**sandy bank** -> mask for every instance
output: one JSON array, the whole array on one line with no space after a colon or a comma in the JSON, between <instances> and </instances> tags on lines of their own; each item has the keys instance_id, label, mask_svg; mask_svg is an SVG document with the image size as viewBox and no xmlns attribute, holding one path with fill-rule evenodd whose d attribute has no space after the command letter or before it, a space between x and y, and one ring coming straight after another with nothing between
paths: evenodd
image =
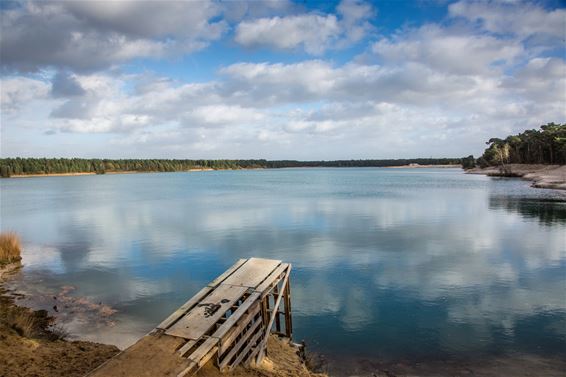
<instances>
[{"instance_id":1,"label":"sandy bank","mask_svg":"<svg viewBox=\"0 0 566 377\"><path fill-rule=\"evenodd\" d=\"M414 164L410 164L408 165L392 166L388 166L384 168L405 168L409 169L428 168L462 168L462 166L460 165L451 164L447 165L428 165Z\"/></svg>"},{"instance_id":2,"label":"sandy bank","mask_svg":"<svg viewBox=\"0 0 566 377\"><path fill-rule=\"evenodd\" d=\"M506 164L504 170L499 167L478 168L470 169L465 172L468 174L482 174L490 176L519 177L533 181L532 187L566 190L566 165L552 165L530 164Z\"/></svg>"},{"instance_id":3,"label":"sandy bank","mask_svg":"<svg viewBox=\"0 0 566 377\"><path fill-rule=\"evenodd\" d=\"M82 341L67 341L63 339L64 333L61 328L55 326L53 318L44 310L34 311L30 309L16 305L13 298L4 289L1 285L15 271L22 266L18 263L0 267L0 359L2 363L0 370L0 376L12 377L35 376L55 377L64 376L82 376L120 351L114 346Z\"/></svg>"}]
</instances>

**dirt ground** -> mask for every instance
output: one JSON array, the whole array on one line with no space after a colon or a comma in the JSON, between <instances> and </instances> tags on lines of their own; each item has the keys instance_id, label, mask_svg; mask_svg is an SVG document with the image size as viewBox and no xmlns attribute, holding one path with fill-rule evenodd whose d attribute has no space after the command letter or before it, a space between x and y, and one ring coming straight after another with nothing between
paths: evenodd
<instances>
[{"instance_id":1,"label":"dirt ground","mask_svg":"<svg viewBox=\"0 0 566 377\"><path fill-rule=\"evenodd\" d=\"M82 341L66 341L61 339L66 334L54 324L52 318L48 316L46 311L36 311L15 305L13 298L5 294L0 285L0 359L2 363L0 370L0 377L40 377L82 376L119 352L118 348L114 346ZM4 266L0 271L0 284L11 271L18 268L17 263L10 266Z\"/></svg>"},{"instance_id":2,"label":"dirt ground","mask_svg":"<svg viewBox=\"0 0 566 377\"><path fill-rule=\"evenodd\" d=\"M484 174L490 176L514 176L533 181L533 187L566 190L566 165L551 165L529 164L507 164L505 167L505 172L501 171L500 167L488 167L483 169L477 168L467 170L466 173L473 174Z\"/></svg>"}]
</instances>

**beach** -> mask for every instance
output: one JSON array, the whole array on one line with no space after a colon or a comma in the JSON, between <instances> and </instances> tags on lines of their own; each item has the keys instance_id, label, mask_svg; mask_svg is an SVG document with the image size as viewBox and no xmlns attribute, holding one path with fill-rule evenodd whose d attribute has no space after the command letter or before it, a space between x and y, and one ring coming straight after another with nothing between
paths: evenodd
<instances>
[{"instance_id":1,"label":"beach","mask_svg":"<svg viewBox=\"0 0 566 377\"><path fill-rule=\"evenodd\" d=\"M468 174L483 174L489 176L514 177L519 177L533 182L532 186L538 188L542 188L566 190L566 165L554 165L532 164L505 164L505 170L498 166L483 168L478 168L470 169L465 172Z\"/></svg>"}]
</instances>

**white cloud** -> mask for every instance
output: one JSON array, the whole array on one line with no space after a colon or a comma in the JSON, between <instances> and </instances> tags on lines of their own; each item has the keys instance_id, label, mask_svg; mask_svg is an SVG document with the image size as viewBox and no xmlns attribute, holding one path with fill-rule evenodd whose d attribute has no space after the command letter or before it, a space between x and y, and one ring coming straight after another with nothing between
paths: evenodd
<instances>
[{"instance_id":1,"label":"white cloud","mask_svg":"<svg viewBox=\"0 0 566 377\"><path fill-rule=\"evenodd\" d=\"M566 10L562 9L550 10L546 10L539 5L520 1L508 3L493 1L461 1L448 5L449 14L453 17L461 17L474 22L480 22L482 27L489 32L515 35L525 38L539 34L551 36L563 39L566 25Z\"/></svg>"},{"instance_id":2,"label":"white cloud","mask_svg":"<svg viewBox=\"0 0 566 377\"><path fill-rule=\"evenodd\" d=\"M220 14L220 8L213 2L204 0L196 2L108 1L104 2L86 1L31 1L13 9L2 11L0 46L2 53L2 66L6 69L21 71L36 71L44 67L64 67L80 71L89 71L102 69L140 57L162 57L167 55L190 52L205 47L210 41L218 39L228 26L224 21L209 21Z\"/></svg>"},{"instance_id":3,"label":"white cloud","mask_svg":"<svg viewBox=\"0 0 566 377\"><path fill-rule=\"evenodd\" d=\"M493 65L497 64L505 66L511 65L515 59L523 54L523 46L517 41L502 40L491 36L477 35L442 28L436 25L426 25L417 29L389 38L381 39L372 46L372 51L385 61L398 64L409 62L416 62L442 72L461 74L486 74L493 70Z\"/></svg>"},{"instance_id":4,"label":"white cloud","mask_svg":"<svg viewBox=\"0 0 566 377\"><path fill-rule=\"evenodd\" d=\"M46 98L48 96L50 87L46 82L40 80L19 76L2 78L0 82L0 88L2 112L7 111L12 111L16 110L21 106L30 101Z\"/></svg>"},{"instance_id":5,"label":"white cloud","mask_svg":"<svg viewBox=\"0 0 566 377\"><path fill-rule=\"evenodd\" d=\"M341 47L361 40L371 28L368 20L372 14L372 9L369 4L358 1L344 0L336 8L337 14L328 14L324 15L313 13L280 17L262 18L241 22L236 29L235 41L244 46L268 46L280 49L292 49L303 48L308 54L320 55L330 48Z\"/></svg>"}]
</instances>

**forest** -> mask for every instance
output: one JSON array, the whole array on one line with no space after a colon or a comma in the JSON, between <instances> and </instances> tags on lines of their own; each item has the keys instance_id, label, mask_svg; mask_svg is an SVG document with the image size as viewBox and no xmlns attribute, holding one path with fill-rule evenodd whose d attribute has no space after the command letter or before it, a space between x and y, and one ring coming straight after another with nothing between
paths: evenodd
<instances>
[{"instance_id":1,"label":"forest","mask_svg":"<svg viewBox=\"0 0 566 377\"><path fill-rule=\"evenodd\" d=\"M490 139L487 143L488 147L480 158L476 162L482 167L501 165L510 163L529 164L553 164L562 165L566 164L566 124L561 124L549 123L542 126L538 129L527 130L516 135L507 136L505 139L495 138Z\"/></svg>"},{"instance_id":2,"label":"forest","mask_svg":"<svg viewBox=\"0 0 566 377\"><path fill-rule=\"evenodd\" d=\"M103 174L113 172L173 172L188 171L192 169L213 169L218 170L237 169L272 168L305 167L387 167L407 165L411 163L425 165L446 165L451 164L458 165L462 164L463 159L459 158L394 159L370 160L305 161L283 160L270 161L262 159L248 160L227 160L223 159L215 160L137 159L99 159L59 158L1 158L0 163L0 176L4 178L19 175L53 174L70 173L90 173Z\"/></svg>"}]
</instances>

